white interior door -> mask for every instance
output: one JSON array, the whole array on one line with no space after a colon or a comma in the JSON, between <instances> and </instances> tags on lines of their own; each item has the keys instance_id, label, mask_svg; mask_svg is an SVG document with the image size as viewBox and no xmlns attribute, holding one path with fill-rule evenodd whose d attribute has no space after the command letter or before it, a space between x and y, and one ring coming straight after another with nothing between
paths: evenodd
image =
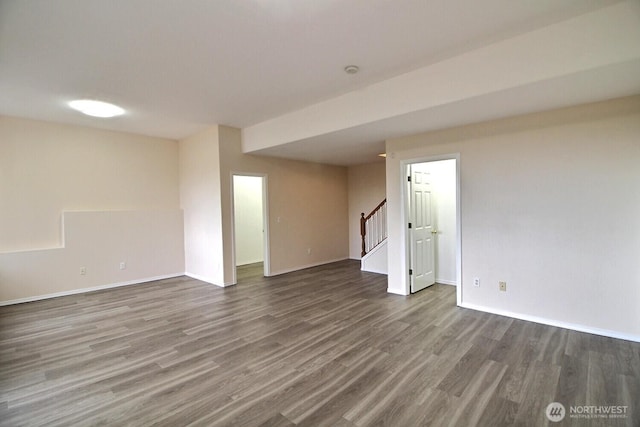
<instances>
[{"instance_id":1,"label":"white interior door","mask_svg":"<svg viewBox=\"0 0 640 427\"><path fill-rule=\"evenodd\" d=\"M435 263L434 240L435 231L433 226L432 209L432 194L429 174L424 165L415 164L410 166L410 180L409 184L410 194L410 227L409 231L411 244L410 249L410 257L411 263L410 267L411 289L412 293L423 289L435 283L435 276L434 267Z\"/></svg>"}]
</instances>

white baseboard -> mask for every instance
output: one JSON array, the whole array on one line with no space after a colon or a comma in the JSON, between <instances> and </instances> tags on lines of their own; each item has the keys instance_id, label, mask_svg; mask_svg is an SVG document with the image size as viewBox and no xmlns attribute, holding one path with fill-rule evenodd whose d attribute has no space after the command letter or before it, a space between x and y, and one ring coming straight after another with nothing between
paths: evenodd
<instances>
[{"instance_id":1,"label":"white baseboard","mask_svg":"<svg viewBox=\"0 0 640 427\"><path fill-rule=\"evenodd\" d=\"M456 286L458 286L457 285L456 281L449 280L443 279L438 279L436 278L435 282L441 284Z\"/></svg>"},{"instance_id":2,"label":"white baseboard","mask_svg":"<svg viewBox=\"0 0 640 427\"><path fill-rule=\"evenodd\" d=\"M377 269L364 266L362 266L360 271L367 272L383 275L388 276L388 272L381 269Z\"/></svg>"},{"instance_id":3,"label":"white baseboard","mask_svg":"<svg viewBox=\"0 0 640 427\"><path fill-rule=\"evenodd\" d=\"M0 306L5 306L37 301L59 297L85 293L90 292L107 289L140 284L158 280L173 278L186 275L182 272L179 273L145 278L135 280L110 284L95 286L96 287L83 288L60 292L16 299L4 301L0 301Z\"/></svg>"},{"instance_id":4,"label":"white baseboard","mask_svg":"<svg viewBox=\"0 0 640 427\"><path fill-rule=\"evenodd\" d=\"M640 336L636 335L623 333L616 331L609 330L591 327L579 324L570 323L513 312L496 309L484 306L466 303L462 303L458 305L460 307L489 313L513 318L566 329L619 339L636 342L640 342Z\"/></svg>"},{"instance_id":5,"label":"white baseboard","mask_svg":"<svg viewBox=\"0 0 640 427\"><path fill-rule=\"evenodd\" d=\"M281 270L275 271L271 271L270 277L288 273L305 269L319 266L329 264L335 262L343 261L349 259L347 256L343 258L339 258L331 260L323 261L315 263L300 266L288 269Z\"/></svg>"}]
</instances>

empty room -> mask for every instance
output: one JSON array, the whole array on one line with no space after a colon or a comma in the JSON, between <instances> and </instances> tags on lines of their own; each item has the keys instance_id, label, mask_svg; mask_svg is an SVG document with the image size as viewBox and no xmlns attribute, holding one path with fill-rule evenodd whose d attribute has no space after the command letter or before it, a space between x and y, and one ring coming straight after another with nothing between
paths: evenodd
<instances>
[{"instance_id":1,"label":"empty room","mask_svg":"<svg viewBox=\"0 0 640 427\"><path fill-rule=\"evenodd\" d=\"M640 3L636 0L490 1L173 0L0 0L0 426L514 426L640 426Z\"/></svg>"}]
</instances>

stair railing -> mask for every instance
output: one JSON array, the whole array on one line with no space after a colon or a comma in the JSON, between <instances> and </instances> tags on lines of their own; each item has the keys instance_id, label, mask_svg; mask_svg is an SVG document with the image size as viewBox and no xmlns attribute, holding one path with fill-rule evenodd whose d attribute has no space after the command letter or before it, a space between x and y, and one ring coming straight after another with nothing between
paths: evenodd
<instances>
[{"instance_id":1,"label":"stair railing","mask_svg":"<svg viewBox=\"0 0 640 427\"><path fill-rule=\"evenodd\" d=\"M365 217L365 213L361 213L360 223L362 244L361 256L365 255L387 238L387 223L386 200L385 198L375 209Z\"/></svg>"}]
</instances>

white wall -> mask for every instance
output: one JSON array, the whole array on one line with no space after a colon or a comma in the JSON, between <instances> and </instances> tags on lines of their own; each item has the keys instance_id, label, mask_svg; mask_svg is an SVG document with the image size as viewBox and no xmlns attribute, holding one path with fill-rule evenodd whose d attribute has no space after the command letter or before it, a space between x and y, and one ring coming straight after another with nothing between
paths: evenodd
<instances>
[{"instance_id":1,"label":"white wall","mask_svg":"<svg viewBox=\"0 0 640 427\"><path fill-rule=\"evenodd\" d=\"M263 237L263 211L262 194L263 178L255 176L242 176L237 175L233 176L234 208L235 245L236 257L236 265L244 265L263 261L264 240Z\"/></svg>"},{"instance_id":2,"label":"white wall","mask_svg":"<svg viewBox=\"0 0 640 427\"><path fill-rule=\"evenodd\" d=\"M367 253L361 260L361 270L364 271L382 274L388 274L388 242L384 240Z\"/></svg>"},{"instance_id":3,"label":"white wall","mask_svg":"<svg viewBox=\"0 0 640 427\"><path fill-rule=\"evenodd\" d=\"M501 120L387 141L387 194L389 206L389 253L400 256L389 256L389 291L403 294L408 292L403 253L405 243L401 199L401 161L409 159L460 152L462 248L461 305L640 341L640 262L640 191L640 96L600 103ZM498 292L498 281L507 281L507 292ZM480 277L482 285L476 288L472 285L473 277Z\"/></svg>"},{"instance_id":4,"label":"white wall","mask_svg":"<svg viewBox=\"0 0 640 427\"><path fill-rule=\"evenodd\" d=\"M360 223L361 213L369 214L386 196L386 181L385 162L381 161L376 163L352 166L348 167L348 204L349 226L349 258L354 259L361 259L361 246Z\"/></svg>"},{"instance_id":5,"label":"white wall","mask_svg":"<svg viewBox=\"0 0 640 427\"><path fill-rule=\"evenodd\" d=\"M221 286L231 283L224 281L222 237L222 218L220 197L220 164L218 127L213 127L179 142L180 188L180 205L184 212L185 271L189 276Z\"/></svg>"},{"instance_id":6,"label":"white wall","mask_svg":"<svg viewBox=\"0 0 640 427\"><path fill-rule=\"evenodd\" d=\"M184 272L182 229L182 213L179 209L177 143L169 140L16 118L0 117L0 302L27 300L49 295L178 275ZM80 267L86 267L86 275L79 275ZM126 261L126 269L120 271L119 264Z\"/></svg>"}]
</instances>

